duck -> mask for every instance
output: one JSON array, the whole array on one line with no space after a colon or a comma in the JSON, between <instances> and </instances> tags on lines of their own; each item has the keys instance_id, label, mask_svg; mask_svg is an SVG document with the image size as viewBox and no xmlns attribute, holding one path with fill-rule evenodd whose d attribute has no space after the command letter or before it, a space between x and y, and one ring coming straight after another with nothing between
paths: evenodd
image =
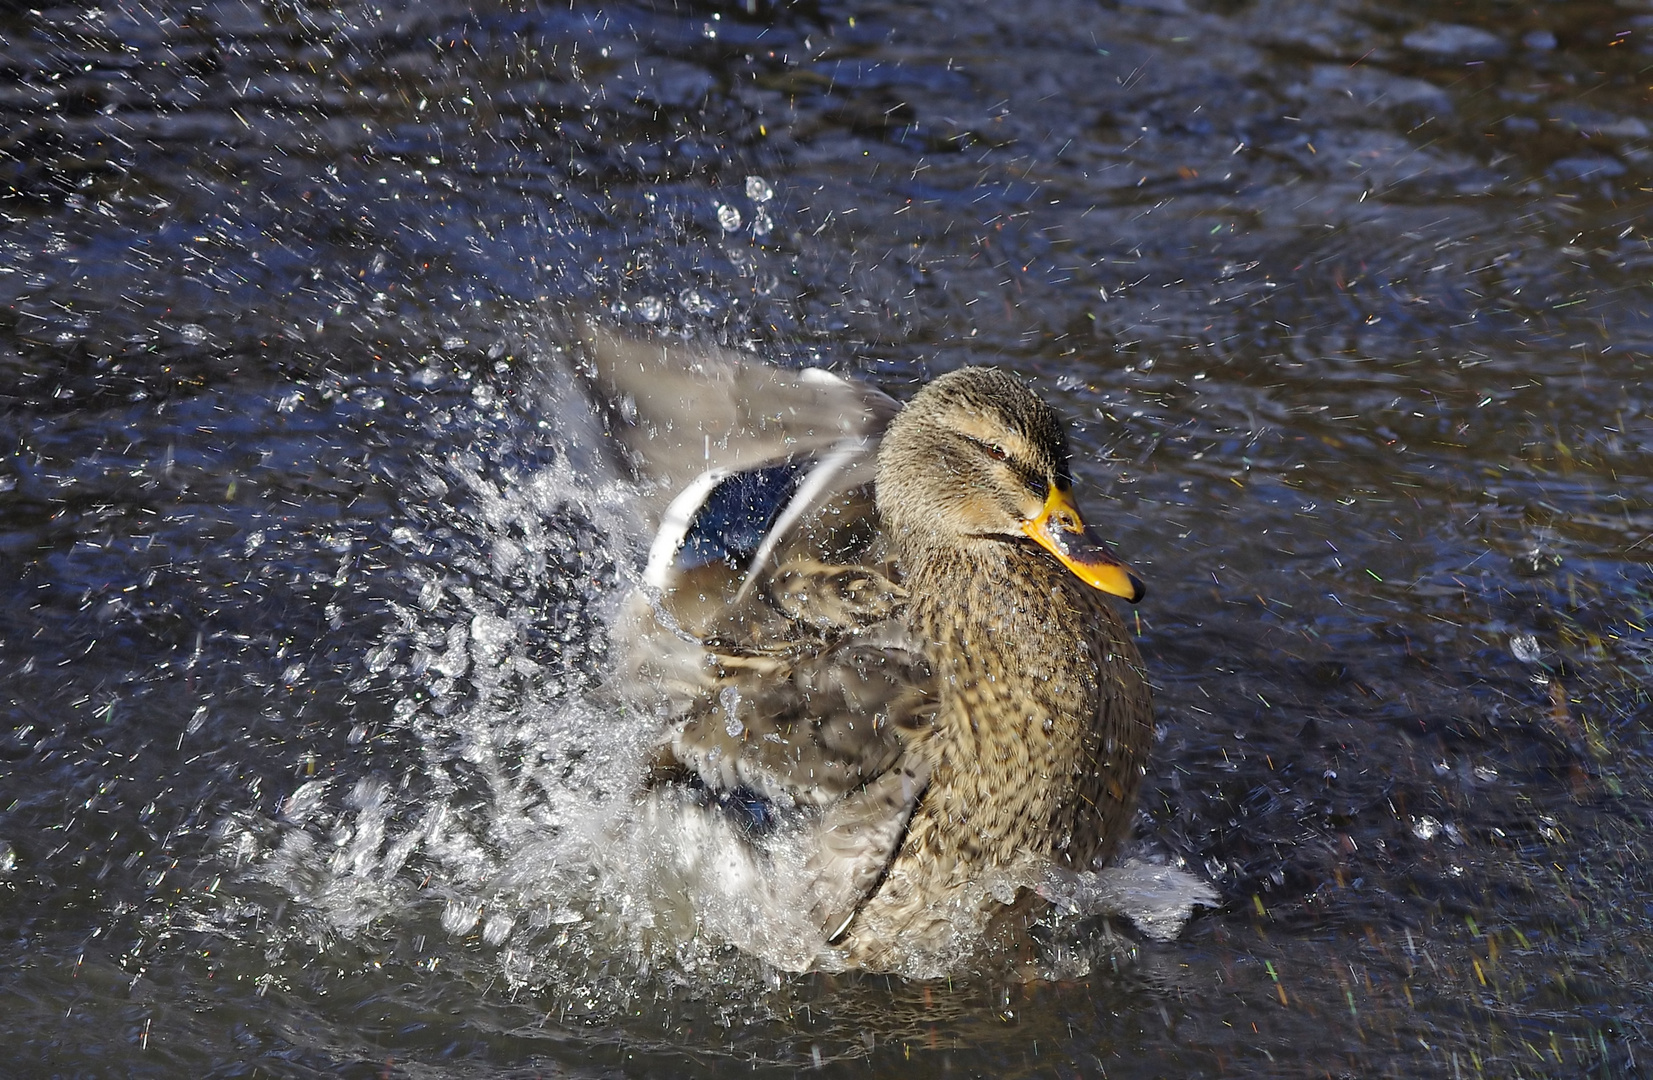
<instances>
[{"instance_id":1,"label":"duck","mask_svg":"<svg viewBox=\"0 0 1653 1080\"><path fill-rule=\"evenodd\" d=\"M784 369L741 350L645 336L581 321L567 345L577 372L601 407L605 435L639 481L638 507L650 537L638 585L611 632L617 676L659 724L637 781L645 796L669 796L733 821L753 843L780 827L803 841L801 886L768 898L814 935L797 967L897 971L952 965L996 925L1039 904L1024 871L1044 865L1083 871L1107 864L1129 832L1153 734L1153 705L1144 663L1112 600L1141 601L1145 587L1084 520L1076 503L1065 424L1019 376L995 367L959 367L927 383L903 405L870 384L816 368Z\"/></svg>"}]
</instances>

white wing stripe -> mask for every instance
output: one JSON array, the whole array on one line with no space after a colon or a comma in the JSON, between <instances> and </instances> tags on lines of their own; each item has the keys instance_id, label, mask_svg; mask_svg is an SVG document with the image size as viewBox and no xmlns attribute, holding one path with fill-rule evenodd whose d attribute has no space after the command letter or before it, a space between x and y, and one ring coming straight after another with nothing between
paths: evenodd
<instances>
[{"instance_id":1,"label":"white wing stripe","mask_svg":"<svg viewBox=\"0 0 1653 1080\"><path fill-rule=\"evenodd\" d=\"M733 470L713 467L701 473L675 496L662 514L662 521L652 541L643 577L645 585L663 590L669 583L672 569L677 553L708 496Z\"/></svg>"}]
</instances>

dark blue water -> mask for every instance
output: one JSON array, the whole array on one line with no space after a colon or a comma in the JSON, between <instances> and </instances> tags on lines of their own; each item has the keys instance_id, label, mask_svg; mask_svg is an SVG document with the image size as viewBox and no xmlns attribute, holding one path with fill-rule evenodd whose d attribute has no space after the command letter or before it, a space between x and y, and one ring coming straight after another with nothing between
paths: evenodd
<instances>
[{"instance_id":1,"label":"dark blue water","mask_svg":"<svg viewBox=\"0 0 1653 1080\"><path fill-rule=\"evenodd\" d=\"M1653 5L1621 3L1045 3L530 6L255 4L8 9L0 15L0 1037L0 1073L22 1076L681 1076L740 1072L1015 1076L1631 1076L1643 1071L1650 996L1648 851L1653 520L1653 233ZM1159 735L1133 849L1210 879L1225 900L1166 945L1104 922L1048 930L1042 980L787 976L678 925L644 894L650 837L614 840L650 724L604 704L605 631L643 556L630 502L556 356L554 328L570 309L865 375L897 394L960 363L997 362L1029 376L1073 422L1083 503L1150 585L1136 625L1158 689Z\"/></svg>"}]
</instances>

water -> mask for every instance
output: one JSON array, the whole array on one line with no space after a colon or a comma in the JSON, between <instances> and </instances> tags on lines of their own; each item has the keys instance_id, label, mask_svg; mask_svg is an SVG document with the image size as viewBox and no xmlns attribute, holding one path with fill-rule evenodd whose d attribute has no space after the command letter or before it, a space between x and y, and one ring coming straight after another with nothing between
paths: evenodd
<instances>
[{"instance_id":1,"label":"water","mask_svg":"<svg viewBox=\"0 0 1653 1080\"><path fill-rule=\"evenodd\" d=\"M241 4L14 9L0 15L0 214L0 560L0 986L15 1075L686 1075L740 1071L1014 1075L1638 1075L1648 1012L1649 590L1650 115L1653 9L1645 4L1049 3L1036 4L528 7ZM1047 981L784 975L658 914L646 830L612 840L650 723L604 705L605 628L642 561L629 502L551 356L546 312L563 304L872 377L895 394L962 362L1000 362L1031 377L1073 423L1082 502L1150 586L1137 626L1158 688L1159 734L1133 853L1204 875L1224 898L1169 944L1096 920L1047 932Z\"/></svg>"}]
</instances>

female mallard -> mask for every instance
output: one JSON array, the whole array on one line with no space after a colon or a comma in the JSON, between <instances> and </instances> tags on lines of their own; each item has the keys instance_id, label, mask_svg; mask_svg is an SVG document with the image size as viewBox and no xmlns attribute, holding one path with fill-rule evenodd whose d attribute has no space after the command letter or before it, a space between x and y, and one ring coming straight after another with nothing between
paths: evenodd
<instances>
[{"instance_id":1,"label":"female mallard","mask_svg":"<svg viewBox=\"0 0 1653 1080\"><path fill-rule=\"evenodd\" d=\"M1072 501L1067 440L1057 415L1015 376L990 368L959 369L928 384L902 409L877 390L816 370L787 372L724 350L664 346L585 328L576 347L581 369L611 405L611 429L656 494L646 510L657 530L639 595L618 629L630 686L647 687L670 720L645 782L657 791L681 784L758 831L783 818L808 839L806 886L796 902L821 934L816 964L877 969L909 968L912 955L937 952L957 941L962 908L979 931L998 906L980 887L991 876L1048 862L1083 870L1109 858L1127 831L1151 736L1151 700L1138 652L1103 592L1138 601L1143 586L1088 534Z\"/></svg>"}]
</instances>

